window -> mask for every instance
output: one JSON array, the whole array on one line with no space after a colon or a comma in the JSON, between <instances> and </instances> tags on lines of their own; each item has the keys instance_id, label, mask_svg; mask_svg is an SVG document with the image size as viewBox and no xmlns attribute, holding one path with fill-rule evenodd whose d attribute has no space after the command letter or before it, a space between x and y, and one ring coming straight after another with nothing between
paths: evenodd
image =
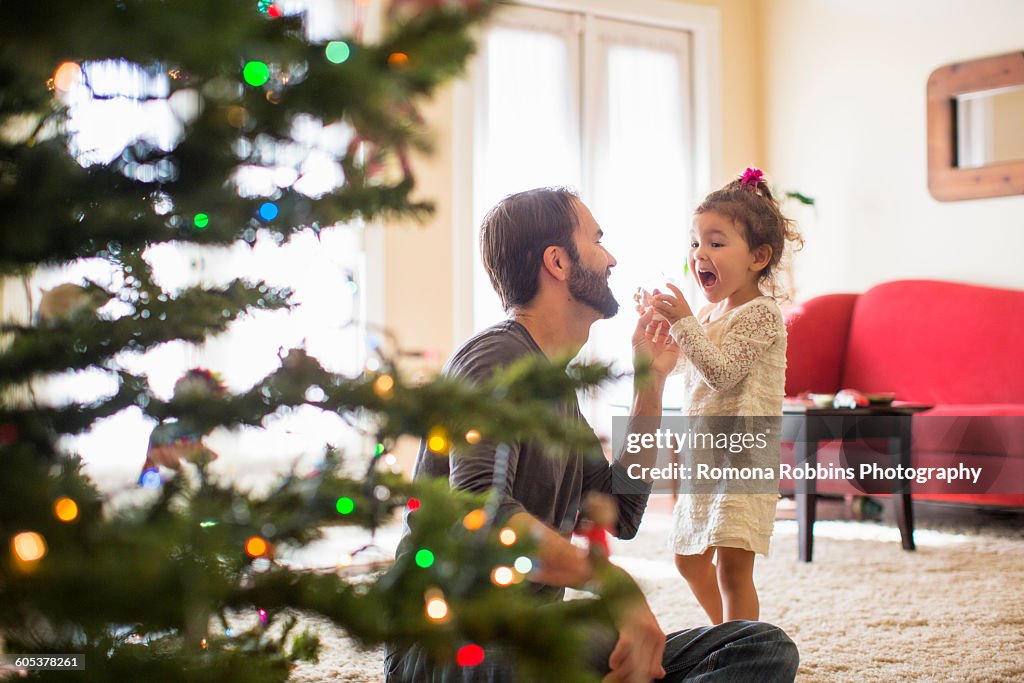
<instances>
[{"instance_id":1,"label":"window","mask_svg":"<svg viewBox=\"0 0 1024 683\"><path fill-rule=\"evenodd\" d=\"M472 175L473 234L472 330L478 330L505 317L480 261L476 235L484 213L506 194L544 185L568 185L577 188L605 232L605 245L618 261L610 282L621 307L618 317L595 324L583 355L589 360L613 361L621 371L631 369L632 296L638 286L662 285L666 276L684 285L692 303L699 301L699 292L684 274L690 217L695 199L706 191L711 171L713 128L710 115L713 99L709 85L717 14L678 5L678 16L664 17L665 5L643 2L635 4L659 9L650 16L606 16L588 10L564 11L517 6L500 11L483 38L472 83L474 113ZM625 379L585 403L589 418L599 433L610 434L612 415L623 413L630 400L631 382Z\"/></svg>"},{"instance_id":2,"label":"window","mask_svg":"<svg viewBox=\"0 0 1024 683\"><path fill-rule=\"evenodd\" d=\"M352 375L362 371L367 354L366 321L379 316L366 283L367 244L361 225L337 226L315 237L309 230L294 236L287 244L279 245L267 236L252 234L253 247L239 243L223 248L167 243L148 248L145 255L162 287L171 292L201 283L212 287L240 277L294 289L293 311L255 312L242 317L225 332L197 348L181 342L164 343L145 354L123 352L115 363L132 371L146 374L155 393L167 399L178 376L196 364L220 372L230 390L243 391L279 366L279 350L301 345L331 371ZM199 96L186 88L169 97L169 74L160 68L117 61L84 63L84 80L68 93L66 103L70 109L69 151L83 167L123 159L122 173L148 182L175 170L169 165L131 164L126 150L139 140L168 151L179 144L186 124L199 106ZM340 417L307 407L267 419L266 429L216 430L207 441L224 458L215 466L237 475L257 461L268 470L289 468L298 456L319 457L325 443L352 438ZM267 195L287 183L312 196L334 189L342 180L333 163L315 165L319 150L347 146L351 132L342 123L324 127L317 121L295 119L294 144L276 171L241 169L235 179L241 194ZM91 431L62 444L67 450L81 454L89 472L101 487L110 490L132 485L142 464L153 421L133 407L96 424ZM42 269L21 283L7 282L3 313L29 319L42 291L64 283L83 284L88 278L105 287L120 287L121 272L100 259L84 259L55 268ZM340 34L346 26L355 34L377 33L377 3L339 3L334 0L285 0L280 5L285 14L305 12L308 38L321 41ZM109 371L91 369L33 383L34 398L45 404L87 401L115 392L117 383ZM123 314L115 301L102 308L101 315L115 318Z\"/></svg>"}]
</instances>

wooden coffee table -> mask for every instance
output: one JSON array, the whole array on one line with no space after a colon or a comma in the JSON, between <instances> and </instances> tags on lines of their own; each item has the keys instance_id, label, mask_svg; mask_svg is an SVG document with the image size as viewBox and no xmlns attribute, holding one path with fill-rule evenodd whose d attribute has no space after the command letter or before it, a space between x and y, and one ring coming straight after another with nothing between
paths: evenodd
<instances>
[{"instance_id":1,"label":"wooden coffee table","mask_svg":"<svg viewBox=\"0 0 1024 683\"><path fill-rule=\"evenodd\" d=\"M902 465L906 468L911 467L912 428L911 421L913 415L932 408L924 405L875 405L851 409L824 408L786 403L783 409L782 440L795 443L796 465L816 469L818 464L818 444L822 441L856 442L867 439L887 439L892 466ZM816 479L796 478L795 483L798 529L798 559L805 562L812 561L813 545L813 528L816 510ZM914 550L912 505L909 479L899 479L894 482L895 510L904 550Z\"/></svg>"}]
</instances>

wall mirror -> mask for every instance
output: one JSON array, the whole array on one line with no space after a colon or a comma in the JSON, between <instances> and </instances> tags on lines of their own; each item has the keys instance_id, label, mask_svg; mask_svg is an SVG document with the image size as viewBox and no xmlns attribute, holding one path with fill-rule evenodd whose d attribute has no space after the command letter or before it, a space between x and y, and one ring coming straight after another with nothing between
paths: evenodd
<instances>
[{"instance_id":1,"label":"wall mirror","mask_svg":"<svg viewBox=\"0 0 1024 683\"><path fill-rule=\"evenodd\" d=\"M934 71L928 80L927 95L928 141L928 183L931 194L940 201L945 201L1024 194L1024 51L944 66Z\"/></svg>"}]
</instances>

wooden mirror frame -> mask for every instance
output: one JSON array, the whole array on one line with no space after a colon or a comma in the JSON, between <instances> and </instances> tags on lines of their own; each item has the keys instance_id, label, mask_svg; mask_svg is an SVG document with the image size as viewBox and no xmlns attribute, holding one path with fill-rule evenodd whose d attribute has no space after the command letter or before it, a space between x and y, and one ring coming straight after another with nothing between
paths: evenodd
<instances>
[{"instance_id":1,"label":"wooden mirror frame","mask_svg":"<svg viewBox=\"0 0 1024 683\"><path fill-rule=\"evenodd\" d=\"M940 201L948 201L1024 194L1024 160L991 164L975 168L961 168L957 166L957 140L956 97L964 94L1024 84L1024 51L948 65L935 70L929 77L927 86L928 170L928 187L933 197Z\"/></svg>"}]
</instances>

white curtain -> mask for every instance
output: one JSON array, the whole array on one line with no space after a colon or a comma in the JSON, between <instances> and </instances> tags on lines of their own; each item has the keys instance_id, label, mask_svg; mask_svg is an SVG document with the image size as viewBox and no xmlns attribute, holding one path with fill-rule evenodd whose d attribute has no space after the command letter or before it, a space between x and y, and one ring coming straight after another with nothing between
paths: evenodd
<instances>
[{"instance_id":1,"label":"white curtain","mask_svg":"<svg viewBox=\"0 0 1024 683\"><path fill-rule=\"evenodd\" d=\"M475 135L474 226L474 328L481 329L506 317L480 261L478 247L478 229L485 212L505 195L542 186L568 186L579 189L581 184L579 98L577 87L580 55L578 33L573 31L574 17L568 14L520 8L499 15L497 22L487 33L481 52L484 75L478 90L478 115Z\"/></svg>"}]
</instances>

